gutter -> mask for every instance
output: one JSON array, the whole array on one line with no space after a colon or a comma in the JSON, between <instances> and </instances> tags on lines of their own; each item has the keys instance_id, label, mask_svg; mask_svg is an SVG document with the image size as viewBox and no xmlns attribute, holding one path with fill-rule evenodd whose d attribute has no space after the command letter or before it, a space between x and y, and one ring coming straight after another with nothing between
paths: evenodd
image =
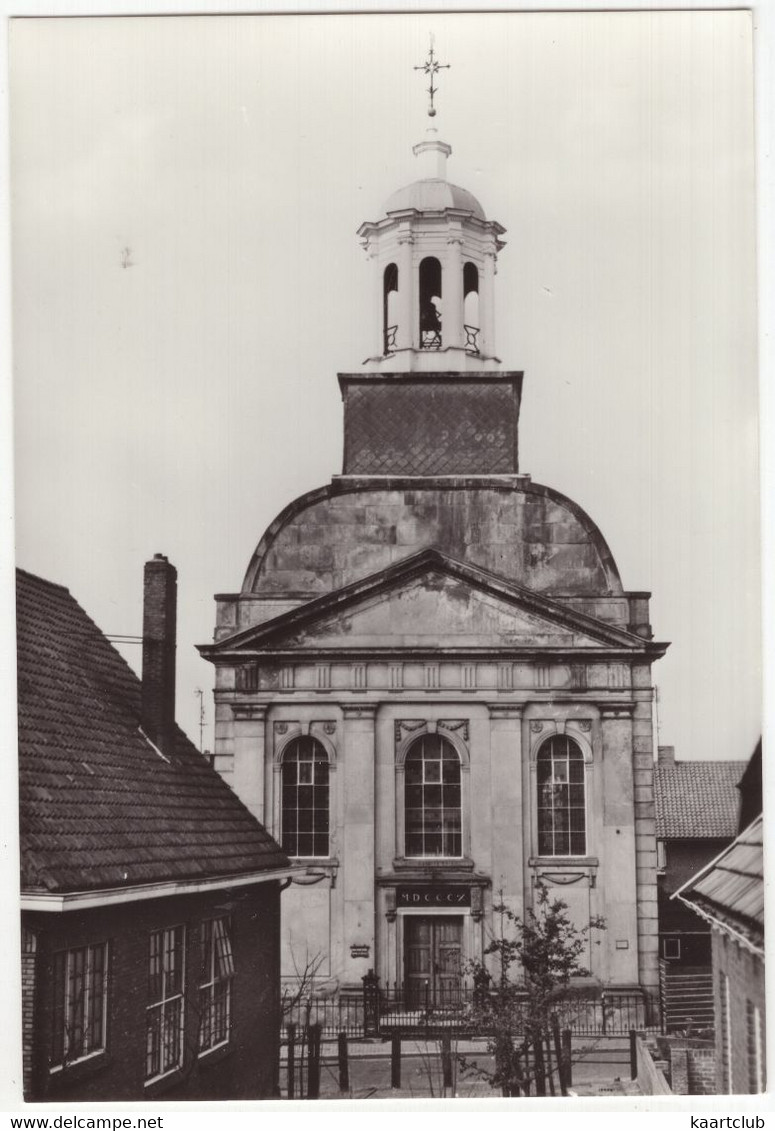
<instances>
[{"instance_id":1,"label":"gutter","mask_svg":"<svg viewBox=\"0 0 775 1131\"><path fill-rule=\"evenodd\" d=\"M118 905L137 901L208 892L225 888L235 888L279 880L291 880L293 876L306 871L306 865L289 865L283 868L198 880L166 881L133 885L118 889L114 888L75 892L61 893L22 891L20 904L23 911L64 912Z\"/></svg>"}]
</instances>

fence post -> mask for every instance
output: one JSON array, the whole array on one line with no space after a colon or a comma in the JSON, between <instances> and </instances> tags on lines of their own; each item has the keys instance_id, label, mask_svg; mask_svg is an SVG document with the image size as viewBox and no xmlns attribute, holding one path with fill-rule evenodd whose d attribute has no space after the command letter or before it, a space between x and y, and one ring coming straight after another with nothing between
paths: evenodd
<instances>
[{"instance_id":1,"label":"fence post","mask_svg":"<svg viewBox=\"0 0 775 1131\"><path fill-rule=\"evenodd\" d=\"M293 1099L295 1094L295 1048L296 1026L295 1022L289 1022L287 1029L287 1099Z\"/></svg>"},{"instance_id":2,"label":"fence post","mask_svg":"<svg viewBox=\"0 0 775 1131\"><path fill-rule=\"evenodd\" d=\"M606 1003L606 998L605 991L602 991L600 1000L601 1002L602 1024L602 1034L606 1036L607 1030Z\"/></svg>"},{"instance_id":3,"label":"fence post","mask_svg":"<svg viewBox=\"0 0 775 1131\"><path fill-rule=\"evenodd\" d=\"M441 1039L442 1079L444 1088L452 1088L453 1084L452 1059L451 1048L451 1036L446 1032Z\"/></svg>"},{"instance_id":4,"label":"fence post","mask_svg":"<svg viewBox=\"0 0 775 1131\"><path fill-rule=\"evenodd\" d=\"M572 1034L570 1029L566 1028L562 1033L562 1043L563 1047L566 1085L569 1090L572 1086Z\"/></svg>"},{"instance_id":5,"label":"fence post","mask_svg":"<svg viewBox=\"0 0 775 1131\"><path fill-rule=\"evenodd\" d=\"M546 1096L546 1080L544 1056L541 1036L539 1035L534 1042L534 1057L535 1075L536 1095L541 1096Z\"/></svg>"},{"instance_id":6,"label":"fence post","mask_svg":"<svg viewBox=\"0 0 775 1131\"><path fill-rule=\"evenodd\" d=\"M564 1049L557 1016L554 1013L551 1020L551 1025L561 1093L563 1096L567 1096L567 1086Z\"/></svg>"},{"instance_id":7,"label":"fence post","mask_svg":"<svg viewBox=\"0 0 775 1131\"><path fill-rule=\"evenodd\" d=\"M339 1085L340 1091L346 1092L349 1091L349 1070L347 1033L342 1031L338 1035L338 1053Z\"/></svg>"},{"instance_id":8,"label":"fence post","mask_svg":"<svg viewBox=\"0 0 775 1131\"><path fill-rule=\"evenodd\" d=\"M320 1023L314 1023L309 1026L308 1043L308 1062L307 1099L318 1099L320 1087L320 1057L321 1027Z\"/></svg>"},{"instance_id":9,"label":"fence post","mask_svg":"<svg viewBox=\"0 0 775 1131\"><path fill-rule=\"evenodd\" d=\"M379 1036L380 1019L379 980L373 969L369 969L368 973L362 977L363 989L364 1021L364 1037L375 1037Z\"/></svg>"},{"instance_id":10,"label":"fence post","mask_svg":"<svg viewBox=\"0 0 775 1131\"><path fill-rule=\"evenodd\" d=\"M637 1034L636 1030L632 1029L629 1032L630 1063L631 1079L634 1080L637 1078Z\"/></svg>"},{"instance_id":11,"label":"fence post","mask_svg":"<svg viewBox=\"0 0 775 1131\"><path fill-rule=\"evenodd\" d=\"M393 1031L391 1039L391 1088L401 1088L401 1033Z\"/></svg>"}]
</instances>

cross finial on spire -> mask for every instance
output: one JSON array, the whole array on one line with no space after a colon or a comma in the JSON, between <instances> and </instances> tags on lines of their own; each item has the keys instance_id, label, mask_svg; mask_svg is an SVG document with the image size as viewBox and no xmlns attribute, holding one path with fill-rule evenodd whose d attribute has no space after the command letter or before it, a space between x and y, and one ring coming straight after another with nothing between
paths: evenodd
<instances>
[{"instance_id":1,"label":"cross finial on spire","mask_svg":"<svg viewBox=\"0 0 775 1131\"><path fill-rule=\"evenodd\" d=\"M424 64L413 68L422 71L429 76L430 84L427 89L430 99L428 110L428 115L431 117L435 116L437 112L434 105L434 99L437 89L434 85L434 78L438 73L440 69L449 69L451 65L438 63L435 57L434 50L434 38L432 33L430 36L430 43L428 56Z\"/></svg>"}]
</instances>

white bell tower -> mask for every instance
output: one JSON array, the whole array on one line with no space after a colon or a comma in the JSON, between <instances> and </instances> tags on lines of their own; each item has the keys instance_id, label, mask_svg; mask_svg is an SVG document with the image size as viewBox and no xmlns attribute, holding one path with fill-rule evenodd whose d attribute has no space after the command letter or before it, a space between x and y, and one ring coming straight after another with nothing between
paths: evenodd
<instances>
[{"instance_id":1,"label":"white bell tower","mask_svg":"<svg viewBox=\"0 0 775 1131\"><path fill-rule=\"evenodd\" d=\"M493 306L497 254L503 247L504 227L487 219L480 203L470 192L446 180L446 164L452 149L430 125L423 140L412 148L418 163L419 178L391 195L384 205L381 220L363 223L357 231L372 266L374 293L375 354L364 363L368 370L412 372L491 371L501 364L495 354ZM430 117L435 117L433 78L439 68L431 47L428 60L421 69L430 75Z\"/></svg>"}]
</instances>

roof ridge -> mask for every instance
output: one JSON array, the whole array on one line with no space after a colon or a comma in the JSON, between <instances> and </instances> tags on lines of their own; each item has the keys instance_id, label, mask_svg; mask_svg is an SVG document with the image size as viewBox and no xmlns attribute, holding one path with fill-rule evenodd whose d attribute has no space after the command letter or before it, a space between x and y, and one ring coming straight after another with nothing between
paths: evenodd
<instances>
[{"instance_id":1,"label":"roof ridge","mask_svg":"<svg viewBox=\"0 0 775 1131\"><path fill-rule=\"evenodd\" d=\"M21 575L37 583L50 588L62 591L72 596L69 588L61 583L54 582L22 567L16 566L16 575Z\"/></svg>"}]
</instances>

